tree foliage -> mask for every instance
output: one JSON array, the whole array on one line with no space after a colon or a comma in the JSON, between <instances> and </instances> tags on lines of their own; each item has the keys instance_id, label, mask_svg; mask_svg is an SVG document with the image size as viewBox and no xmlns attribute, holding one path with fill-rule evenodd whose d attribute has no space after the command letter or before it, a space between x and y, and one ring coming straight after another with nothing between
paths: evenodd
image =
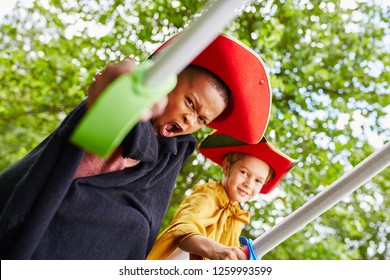
<instances>
[{"instance_id":1,"label":"tree foliage","mask_svg":"<svg viewBox=\"0 0 390 280\"><path fill-rule=\"evenodd\" d=\"M390 35L390 8L380 1L350 1L353 5L344 8L345 1L327 1L305 0L261 1L257 0L240 12L239 16L228 24L224 32L235 37L256 51L266 63L270 74L273 97L271 117L266 135L271 142L292 157L301 160L296 168L287 175L277 190L244 206L251 212L252 223L243 230L246 236L255 238L276 224L360 162L390 139L390 50L388 46ZM0 171L4 169L22 157L54 129L69 111L85 97L85 91L93 75L107 64L129 57L142 61L165 40L189 24L193 18L200 14L205 1L174 0L133 1L129 0L47 0L21 3L1 22L0 41L0 123L2 148L0 152ZM390 259L390 169L387 168L373 179L277 247L265 255L263 259ZM168 224L176 208L195 183L221 178L222 174L219 168L195 152L183 168L177 182L163 226ZM200 141L211 131L208 127L195 134Z\"/></svg>"}]
</instances>

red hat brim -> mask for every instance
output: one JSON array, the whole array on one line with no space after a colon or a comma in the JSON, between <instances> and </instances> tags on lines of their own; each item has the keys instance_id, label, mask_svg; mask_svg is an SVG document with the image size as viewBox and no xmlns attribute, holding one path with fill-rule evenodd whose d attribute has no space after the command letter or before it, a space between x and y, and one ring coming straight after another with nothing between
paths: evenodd
<instances>
[{"instance_id":1,"label":"red hat brim","mask_svg":"<svg viewBox=\"0 0 390 280\"><path fill-rule=\"evenodd\" d=\"M274 174L270 181L266 182L261 189L259 193L267 194L275 188L283 178L288 171L296 165L297 161L289 157L274 147L263 137L259 143L255 144L247 144L223 134L214 133L204 139L199 146L199 151L207 158L208 158L222 167L223 160L229 153L236 152L248 154L256 157L267 163L267 164L273 168Z\"/></svg>"},{"instance_id":2,"label":"red hat brim","mask_svg":"<svg viewBox=\"0 0 390 280\"><path fill-rule=\"evenodd\" d=\"M237 40L224 35L220 35L190 63L207 69L211 71L224 81L231 91L231 98L228 106L222 114L208 125L222 133L223 133L250 144L258 143L261 139L267 127L271 108L272 97L269 78L262 60L255 52ZM163 44L156 52L158 52L166 47L174 40L175 36Z\"/></svg>"}]
</instances>

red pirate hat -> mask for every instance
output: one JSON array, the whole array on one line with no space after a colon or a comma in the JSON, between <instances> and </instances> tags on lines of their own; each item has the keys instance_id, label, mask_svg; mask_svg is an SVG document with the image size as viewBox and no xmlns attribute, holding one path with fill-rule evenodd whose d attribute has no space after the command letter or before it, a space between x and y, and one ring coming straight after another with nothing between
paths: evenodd
<instances>
[{"instance_id":1,"label":"red pirate hat","mask_svg":"<svg viewBox=\"0 0 390 280\"><path fill-rule=\"evenodd\" d=\"M261 189L259 193L266 194L272 191L278 184L289 170L293 168L296 165L297 161L289 157L274 147L263 137L259 143L255 144L246 144L227 135L223 134L214 133L204 139L199 146L199 150L205 157L210 159L221 166L226 155L233 152L238 152L248 154L256 157L267 163L267 164L273 168L274 174L270 181L266 182Z\"/></svg>"},{"instance_id":2,"label":"red pirate hat","mask_svg":"<svg viewBox=\"0 0 390 280\"><path fill-rule=\"evenodd\" d=\"M231 98L228 106L222 114L208 125L222 133L223 133L247 143L253 144L259 142L263 135L268 123L270 113L272 97L269 78L262 60L255 52L237 40L225 35L219 35L216 39L193 60L190 64L205 68L212 72L222 79L229 88L231 92ZM154 54L162 50L177 38L175 36L162 45Z\"/></svg>"}]
</instances>

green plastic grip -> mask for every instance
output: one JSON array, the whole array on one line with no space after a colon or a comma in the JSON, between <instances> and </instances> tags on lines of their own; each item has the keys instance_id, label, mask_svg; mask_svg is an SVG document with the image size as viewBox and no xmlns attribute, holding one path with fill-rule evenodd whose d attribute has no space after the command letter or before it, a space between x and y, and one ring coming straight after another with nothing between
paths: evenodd
<instances>
[{"instance_id":1,"label":"green plastic grip","mask_svg":"<svg viewBox=\"0 0 390 280\"><path fill-rule=\"evenodd\" d=\"M128 74L124 74L116 79L105 89L88 110L76 127L70 138L72 143L82 148L103 158L109 157L135 125L140 121L143 112L151 107L169 93L176 85L178 79L174 74L168 78L157 86L150 86L146 85L146 74L148 69L154 65L149 61Z\"/></svg>"}]
</instances>

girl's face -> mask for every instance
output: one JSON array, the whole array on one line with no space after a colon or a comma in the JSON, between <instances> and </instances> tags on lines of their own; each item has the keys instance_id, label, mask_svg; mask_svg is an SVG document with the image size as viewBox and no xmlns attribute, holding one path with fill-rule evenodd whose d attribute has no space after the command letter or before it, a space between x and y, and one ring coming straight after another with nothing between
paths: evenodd
<instances>
[{"instance_id":1,"label":"girl's face","mask_svg":"<svg viewBox=\"0 0 390 280\"><path fill-rule=\"evenodd\" d=\"M153 126L156 134L165 137L172 137L186 134L190 134L198 130L209 123L221 114L227 106L221 95L215 87L210 83L205 75L181 75L178 76L177 86L169 93L167 106L163 114L157 118L152 120Z\"/></svg>"},{"instance_id":2,"label":"girl's face","mask_svg":"<svg viewBox=\"0 0 390 280\"><path fill-rule=\"evenodd\" d=\"M224 178L222 183L229 197L232 204L244 202L248 201L258 194L265 182L270 170L269 166L265 162L254 156L246 155L232 165L225 161L223 163Z\"/></svg>"}]
</instances>

